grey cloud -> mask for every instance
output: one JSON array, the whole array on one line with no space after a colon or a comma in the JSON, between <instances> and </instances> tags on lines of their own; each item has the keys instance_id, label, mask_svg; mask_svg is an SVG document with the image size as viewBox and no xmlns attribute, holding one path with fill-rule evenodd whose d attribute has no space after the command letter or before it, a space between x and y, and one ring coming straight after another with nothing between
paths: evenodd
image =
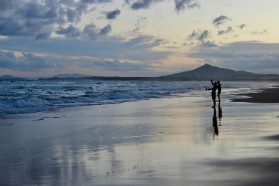
<instances>
[{"instance_id":1,"label":"grey cloud","mask_svg":"<svg viewBox=\"0 0 279 186\"><path fill-rule=\"evenodd\" d=\"M254 42L235 42L237 43L232 43L222 46L217 46L214 48L209 49L205 48L200 48L195 52L188 55L188 57L200 59L205 62L209 62L213 61L215 65L222 67L240 70L252 71L257 72L267 72L268 70L272 73L278 73L279 67L279 56L278 52L279 48L279 44L275 44ZM274 71L270 71L271 68Z\"/></svg>"},{"instance_id":2,"label":"grey cloud","mask_svg":"<svg viewBox=\"0 0 279 186\"><path fill-rule=\"evenodd\" d=\"M253 35L261 35L268 34L268 30L264 29L263 31L256 31L250 33Z\"/></svg>"},{"instance_id":3,"label":"grey cloud","mask_svg":"<svg viewBox=\"0 0 279 186\"><path fill-rule=\"evenodd\" d=\"M110 31L111 33L111 25L108 24L108 25L103 28L99 31L99 35L107 35Z\"/></svg>"},{"instance_id":4,"label":"grey cloud","mask_svg":"<svg viewBox=\"0 0 279 186\"><path fill-rule=\"evenodd\" d=\"M32 72L39 71L43 69L53 69L66 68L72 65L76 65L83 68L101 68L114 71L127 71L140 70L144 72L150 72L149 69L152 69L152 64L159 64L171 54L171 52L153 50L154 47L161 45L164 41L150 36L141 36L127 41L120 38L108 37L99 39L94 42L84 40L72 39L51 38L48 40L39 40L36 42L31 42L33 39L24 37L10 38L0 41L0 47L4 50L23 52L25 54L21 57L17 59L13 53L0 52L0 67L13 70L27 71ZM55 57L49 56L43 56L39 57L35 55L26 55L34 53L48 53L56 56ZM102 60L104 57L108 59L115 59L114 61L106 60ZM128 61L134 61L137 63L131 63Z\"/></svg>"},{"instance_id":5,"label":"grey cloud","mask_svg":"<svg viewBox=\"0 0 279 186\"><path fill-rule=\"evenodd\" d=\"M52 33L47 32L43 32L38 34L37 35L35 39L37 40L46 39L50 38L50 34Z\"/></svg>"},{"instance_id":6,"label":"grey cloud","mask_svg":"<svg viewBox=\"0 0 279 186\"><path fill-rule=\"evenodd\" d=\"M161 45L165 41L148 36L141 36L127 41L120 38L110 37L103 37L92 42L88 40L70 39L57 39L51 38L48 40L40 40L36 42L30 42L33 40L30 38L24 38L22 37L5 39L0 41L0 48L7 50L17 51L21 51L41 53L49 53L54 55L67 56L86 56L100 58L104 57L111 59L124 59L128 61L139 61L143 63L159 63L163 60L168 56L172 54L171 52L163 51L153 50L153 48Z\"/></svg>"},{"instance_id":7,"label":"grey cloud","mask_svg":"<svg viewBox=\"0 0 279 186\"><path fill-rule=\"evenodd\" d=\"M188 36L188 40L191 40L200 36L197 36L200 34L195 31L194 31Z\"/></svg>"},{"instance_id":8,"label":"grey cloud","mask_svg":"<svg viewBox=\"0 0 279 186\"><path fill-rule=\"evenodd\" d=\"M207 37L208 39L209 33L209 31L207 30L201 31L203 32L197 31L194 30L190 35L187 36L189 37L187 37L189 41L192 40L204 41Z\"/></svg>"},{"instance_id":9,"label":"grey cloud","mask_svg":"<svg viewBox=\"0 0 279 186\"><path fill-rule=\"evenodd\" d=\"M29 72L35 72L40 71L46 68L52 68L56 67L52 64L48 62L47 62L41 57L36 56L30 53L22 53L22 56L17 58L15 56L13 53L14 52L4 52L0 51L0 68L4 68L12 70L17 70Z\"/></svg>"},{"instance_id":10,"label":"grey cloud","mask_svg":"<svg viewBox=\"0 0 279 186\"><path fill-rule=\"evenodd\" d=\"M187 38L189 41L193 40L197 40L202 42L209 37L209 31L207 30L205 30L201 32L193 31L190 35L189 34Z\"/></svg>"},{"instance_id":11,"label":"grey cloud","mask_svg":"<svg viewBox=\"0 0 279 186\"><path fill-rule=\"evenodd\" d=\"M238 26L240 27L238 28L242 29L247 26L245 25L247 24L242 24Z\"/></svg>"},{"instance_id":12,"label":"grey cloud","mask_svg":"<svg viewBox=\"0 0 279 186\"><path fill-rule=\"evenodd\" d=\"M99 3L108 3L113 1L111 0L82 0L83 3L92 3L90 4Z\"/></svg>"},{"instance_id":13,"label":"grey cloud","mask_svg":"<svg viewBox=\"0 0 279 186\"><path fill-rule=\"evenodd\" d=\"M138 1L133 3L131 6L132 9L135 10L147 8L149 8L152 1L153 0L140 0Z\"/></svg>"},{"instance_id":14,"label":"grey cloud","mask_svg":"<svg viewBox=\"0 0 279 186\"><path fill-rule=\"evenodd\" d=\"M71 25L70 25L66 28L62 28L64 27L58 28L60 29L55 32L60 35L64 35L68 38L74 38L80 36L81 32L75 27Z\"/></svg>"},{"instance_id":15,"label":"grey cloud","mask_svg":"<svg viewBox=\"0 0 279 186\"><path fill-rule=\"evenodd\" d=\"M76 12L74 10L70 9L68 9L66 15L67 13L67 18L69 22L74 22L77 16Z\"/></svg>"},{"instance_id":16,"label":"grey cloud","mask_svg":"<svg viewBox=\"0 0 279 186\"><path fill-rule=\"evenodd\" d=\"M232 28L233 27L229 27L225 30L218 31L218 35L228 34L229 33L233 31Z\"/></svg>"},{"instance_id":17,"label":"grey cloud","mask_svg":"<svg viewBox=\"0 0 279 186\"><path fill-rule=\"evenodd\" d=\"M97 29L95 25L91 24L89 25L88 25L84 28L83 33L84 34L92 41L96 40L99 36L106 35L111 31L111 25L109 25L109 24L100 30Z\"/></svg>"},{"instance_id":18,"label":"grey cloud","mask_svg":"<svg viewBox=\"0 0 279 186\"><path fill-rule=\"evenodd\" d=\"M14 54L15 53L9 52L4 52L0 51L0 68L7 68L9 69L12 65L16 59L16 58Z\"/></svg>"},{"instance_id":19,"label":"grey cloud","mask_svg":"<svg viewBox=\"0 0 279 186\"><path fill-rule=\"evenodd\" d=\"M219 46L215 44L215 41L205 41L207 42L202 42L202 47L216 47Z\"/></svg>"},{"instance_id":20,"label":"grey cloud","mask_svg":"<svg viewBox=\"0 0 279 186\"><path fill-rule=\"evenodd\" d=\"M63 4L62 5L74 7L76 4L75 0L59 0L59 3Z\"/></svg>"},{"instance_id":21,"label":"grey cloud","mask_svg":"<svg viewBox=\"0 0 279 186\"><path fill-rule=\"evenodd\" d=\"M107 19L115 19L119 14L120 16L120 10L116 9L116 10L108 12L106 14Z\"/></svg>"},{"instance_id":22,"label":"grey cloud","mask_svg":"<svg viewBox=\"0 0 279 186\"><path fill-rule=\"evenodd\" d=\"M199 2L198 4L197 0L175 0L175 7L177 12L182 11L186 8L191 8L200 7Z\"/></svg>"},{"instance_id":23,"label":"grey cloud","mask_svg":"<svg viewBox=\"0 0 279 186\"><path fill-rule=\"evenodd\" d=\"M87 35L88 36L90 40L96 40L98 36L98 31L96 30L96 26L92 24L91 24L89 25L88 25L84 28L83 33Z\"/></svg>"},{"instance_id":24,"label":"grey cloud","mask_svg":"<svg viewBox=\"0 0 279 186\"><path fill-rule=\"evenodd\" d=\"M130 4L130 0L124 0L125 4Z\"/></svg>"},{"instance_id":25,"label":"grey cloud","mask_svg":"<svg viewBox=\"0 0 279 186\"><path fill-rule=\"evenodd\" d=\"M106 70L115 71L150 71L150 68L153 66L146 64L131 63L127 62L121 62L117 60L113 60L115 61L100 61L92 63L93 66L96 66L101 67Z\"/></svg>"},{"instance_id":26,"label":"grey cloud","mask_svg":"<svg viewBox=\"0 0 279 186\"><path fill-rule=\"evenodd\" d=\"M230 20L230 18L226 16L222 15L214 19L212 23L217 27L220 25L225 23Z\"/></svg>"},{"instance_id":27,"label":"grey cloud","mask_svg":"<svg viewBox=\"0 0 279 186\"><path fill-rule=\"evenodd\" d=\"M7 11L5 15L1 14L0 17L0 35L13 36L39 36L37 35L46 31L44 30L52 30L55 23L60 22L61 18L58 13L58 4L54 2L50 1L46 1L45 5L37 3L38 2L32 1L28 2L24 1L17 2L13 1L15 3L9 8L13 9L12 13L8 12Z\"/></svg>"},{"instance_id":28,"label":"grey cloud","mask_svg":"<svg viewBox=\"0 0 279 186\"><path fill-rule=\"evenodd\" d=\"M70 0L43 0L39 1L31 0L33 1L25 0L13 0L15 1L0 0L0 12L5 11L4 12L0 14L0 35L9 36L30 36L36 39L43 38L47 38L46 31L50 34L56 30L57 26L59 27L63 26L66 22L75 23L80 23L82 15L87 13L92 10L88 10L90 4L108 3L113 1L111 0L82 0L78 1ZM13 10L11 11L6 11L7 10Z\"/></svg>"},{"instance_id":29,"label":"grey cloud","mask_svg":"<svg viewBox=\"0 0 279 186\"><path fill-rule=\"evenodd\" d=\"M79 2L76 4L76 8L74 9L75 11L75 18L74 18L77 23L81 21L81 18L82 14L86 14L87 13L88 5L85 3Z\"/></svg>"},{"instance_id":30,"label":"grey cloud","mask_svg":"<svg viewBox=\"0 0 279 186\"><path fill-rule=\"evenodd\" d=\"M215 47L217 46L214 41L207 40L209 36L209 31L207 30L205 30L201 32L194 31L189 35L188 35L187 39L188 41L192 41L191 43L184 43L184 45L194 46L196 44L193 41L195 40L197 41L196 45L204 47Z\"/></svg>"},{"instance_id":31,"label":"grey cloud","mask_svg":"<svg viewBox=\"0 0 279 186\"><path fill-rule=\"evenodd\" d=\"M146 26L147 20L147 18L146 17L142 17L138 19L135 24L134 27L133 31L134 33L139 31L141 29Z\"/></svg>"},{"instance_id":32,"label":"grey cloud","mask_svg":"<svg viewBox=\"0 0 279 186\"><path fill-rule=\"evenodd\" d=\"M207 38L209 33L208 30L206 30L199 36L198 40L203 41Z\"/></svg>"},{"instance_id":33,"label":"grey cloud","mask_svg":"<svg viewBox=\"0 0 279 186\"><path fill-rule=\"evenodd\" d=\"M0 10L5 10L11 7L12 5L12 1L10 0L0 0Z\"/></svg>"}]
</instances>

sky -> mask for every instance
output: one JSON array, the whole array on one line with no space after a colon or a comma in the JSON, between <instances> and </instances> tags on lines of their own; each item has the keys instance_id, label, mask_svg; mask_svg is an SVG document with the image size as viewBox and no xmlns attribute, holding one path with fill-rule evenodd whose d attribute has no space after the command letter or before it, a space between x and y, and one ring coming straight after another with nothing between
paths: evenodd
<instances>
[{"instance_id":1,"label":"sky","mask_svg":"<svg viewBox=\"0 0 279 186\"><path fill-rule=\"evenodd\" d=\"M52 76L58 74L72 74L76 73L95 76L160 76L193 69L206 64L237 70L241 70L259 73L279 73L279 14L278 10L279 4L278 0L178 0L0 0L0 75L11 75L23 77L33 77Z\"/></svg>"}]
</instances>

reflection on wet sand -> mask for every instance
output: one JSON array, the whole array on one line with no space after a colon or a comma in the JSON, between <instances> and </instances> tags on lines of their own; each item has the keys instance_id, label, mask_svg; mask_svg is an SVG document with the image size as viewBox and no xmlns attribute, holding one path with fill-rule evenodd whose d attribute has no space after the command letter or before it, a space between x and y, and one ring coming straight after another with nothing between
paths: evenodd
<instances>
[{"instance_id":1,"label":"reflection on wet sand","mask_svg":"<svg viewBox=\"0 0 279 186\"><path fill-rule=\"evenodd\" d=\"M213 125L214 132L213 135L213 139L214 137L219 135L218 125L217 122L216 109L214 106L213 110L214 109L212 121Z\"/></svg>"},{"instance_id":2,"label":"reflection on wet sand","mask_svg":"<svg viewBox=\"0 0 279 186\"><path fill-rule=\"evenodd\" d=\"M222 126L222 117L223 117L221 104L219 100L218 108L218 112L219 122L219 126Z\"/></svg>"},{"instance_id":3,"label":"reflection on wet sand","mask_svg":"<svg viewBox=\"0 0 279 186\"><path fill-rule=\"evenodd\" d=\"M218 121L217 118L216 107L213 107L213 115L212 119L213 133L213 139L214 137L219 135L219 131L218 124L219 122L219 126L222 126L222 109L220 101L219 100L218 107Z\"/></svg>"}]
</instances>

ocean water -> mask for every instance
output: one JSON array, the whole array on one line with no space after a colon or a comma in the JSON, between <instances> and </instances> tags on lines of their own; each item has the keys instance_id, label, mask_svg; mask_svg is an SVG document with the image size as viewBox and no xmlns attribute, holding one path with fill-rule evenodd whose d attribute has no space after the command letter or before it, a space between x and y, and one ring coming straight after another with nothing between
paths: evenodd
<instances>
[{"instance_id":1,"label":"ocean water","mask_svg":"<svg viewBox=\"0 0 279 186\"><path fill-rule=\"evenodd\" d=\"M187 94L193 96L203 94L205 93L205 87L211 87L210 82L187 81L188 82L178 81L119 81L73 80L39 80L35 81L0 81L0 116L11 114L18 114L27 113L56 110L66 107L72 107L86 105L91 105L114 104L133 101L155 98L159 98L171 96L181 96L181 94ZM230 82L222 82L223 88L232 91L237 88L237 90L249 90L255 88L259 88L272 86L272 83Z\"/></svg>"}]
</instances>

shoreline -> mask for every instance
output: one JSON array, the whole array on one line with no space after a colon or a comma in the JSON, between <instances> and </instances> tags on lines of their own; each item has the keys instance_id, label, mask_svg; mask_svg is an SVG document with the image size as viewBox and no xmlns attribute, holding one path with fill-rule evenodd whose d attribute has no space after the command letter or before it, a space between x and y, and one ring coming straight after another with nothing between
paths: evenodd
<instances>
[{"instance_id":1,"label":"shoreline","mask_svg":"<svg viewBox=\"0 0 279 186\"><path fill-rule=\"evenodd\" d=\"M278 105L264 104L262 108L249 104L229 102L230 91L225 91L221 103L215 110L211 108L212 102L208 95L177 97L145 100L115 104L65 108L54 112L45 112L15 115L2 120L5 124L1 126L0 137L0 164L5 165L0 168L2 183L8 185L32 184L61 185L199 185L211 186L216 185L272 185L278 182L277 174L272 173L279 169L279 158L273 155L278 154ZM269 169L270 164L274 165Z\"/></svg>"},{"instance_id":2,"label":"shoreline","mask_svg":"<svg viewBox=\"0 0 279 186\"><path fill-rule=\"evenodd\" d=\"M234 102L238 102L255 103L279 103L279 87L270 87L272 88L259 89L259 92L253 93L242 94L238 94L238 95L243 96L247 96L247 98L235 98L230 101Z\"/></svg>"}]
</instances>

